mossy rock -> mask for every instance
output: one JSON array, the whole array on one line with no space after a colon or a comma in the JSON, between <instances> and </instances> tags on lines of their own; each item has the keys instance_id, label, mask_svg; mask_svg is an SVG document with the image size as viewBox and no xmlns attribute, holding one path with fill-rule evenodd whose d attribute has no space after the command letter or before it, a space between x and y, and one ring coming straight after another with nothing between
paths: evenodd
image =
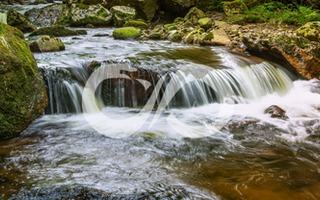
<instances>
[{"instance_id":1,"label":"mossy rock","mask_svg":"<svg viewBox=\"0 0 320 200\"><path fill-rule=\"evenodd\" d=\"M213 32L209 32L208 34L203 37L200 43L203 44L207 44L205 43L209 42L214 39L214 35Z\"/></svg>"},{"instance_id":2,"label":"mossy rock","mask_svg":"<svg viewBox=\"0 0 320 200\"><path fill-rule=\"evenodd\" d=\"M155 26L153 30L154 32L158 32L162 30L163 26L159 25Z\"/></svg>"},{"instance_id":3,"label":"mossy rock","mask_svg":"<svg viewBox=\"0 0 320 200\"><path fill-rule=\"evenodd\" d=\"M155 39L160 39L161 35L160 33L156 32L151 32L149 36L150 40L151 39L157 40Z\"/></svg>"},{"instance_id":4,"label":"mossy rock","mask_svg":"<svg viewBox=\"0 0 320 200\"><path fill-rule=\"evenodd\" d=\"M185 22L185 19L181 17L176 17L178 18L174 19L174 23L183 22Z\"/></svg>"},{"instance_id":5,"label":"mossy rock","mask_svg":"<svg viewBox=\"0 0 320 200\"><path fill-rule=\"evenodd\" d=\"M185 15L184 19L185 21L189 20L194 24L198 24L198 20L205 17L205 14L199 9L195 7L191 8L189 12Z\"/></svg>"},{"instance_id":6,"label":"mossy rock","mask_svg":"<svg viewBox=\"0 0 320 200\"><path fill-rule=\"evenodd\" d=\"M14 27L18 28L20 30L25 33L30 32L31 32L37 29L31 22L28 18L17 12L13 10L10 10L7 14L7 24Z\"/></svg>"},{"instance_id":7,"label":"mossy rock","mask_svg":"<svg viewBox=\"0 0 320 200\"><path fill-rule=\"evenodd\" d=\"M124 28L117 29L113 31L113 37L116 39L135 39L141 36L140 31L133 27L126 27Z\"/></svg>"},{"instance_id":8,"label":"mossy rock","mask_svg":"<svg viewBox=\"0 0 320 200\"><path fill-rule=\"evenodd\" d=\"M248 11L248 9L244 2L242 1L234 1L232 2L223 4L223 9L226 15L229 16L236 14L242 14L246 11Z\"/></svg>"},{"instance_id":9,"label":"mossy rock","mask_svg":"<svg viewBox=\"0 0 320 200\"><path fill-rule=\"evenodd\" d=\"M133 8L126 6L113 6L110 11L113 13L113 17L114 25L118 27L122 27L126 22L134 19L136 15L136 10Z\"/></svg>"},{"instance_id":10,"label":"mossy rock","mask_svg":"<svg viewBox=\"0 0 320 200\"><path fill-rule=\"evenodd\" d=\"M70 25L73 26L84 26L88 24L91 24L95 26L104 26L109 25L111 21L112 23L113 16L111 12L110 12L101 5L100 4L96 5L85 5L89 7L87 9L83 9L79 7L80 6L76 4L72 4L71 7L70 15L71 15L70 21Z\"/></svg>"},{"instance_id":11,"label":"mossy rock","mask_svg":"<svg viewBox=\"0 0 320 200\"><path fill-rule=\"evenodd\" d=\"M84 35L88 33L84 30L74 30L65 28L65 26L61 25L54 25L56 26L48 27L43 27L32 32L29 36L44 35L48 35L54 37L68 36L79 35Z\"/></svg>"},{"instance_id":12,"label":"mossy rock","mask_svg":"<svg viewBox=\"0 0 320 200\"><path fill-rule=\"evenodd\" d=\"M167 25L164 25L165 30L166 28L166 32L168 32L174 30L178 30L178 27L176 25L172 24L166 24Z\"/></svg>"},{"instance_id":13,"label":"mossy rock","mask_svg":"<svg viewBox=\"0 0 320 200\"><path fill-rule=\"evenodd\" d=\"M226 21L233 24L245 25L247 21L246 20L247 16L242 14L236 14L225 18L225 22Z\"/></svg>"},{"instance_id":14,"label":"mossy rock","mask_svg":"<svg viewBox=\"0 0 320 200\"><path fill-rule=\"evenodd\" d=\"M148 28L148 24L145 23L140 21L132 20L133 21L126 22L123 27L133 27L141 29L146 29Z\"/></svg>"},{"instance_id":15,"label":"mossy rock","mask_svg":"<svg viewBox=\"0 0 320 200\"><path fill-rule=\"evenodd\" d=\"M30 44L30 50L33 52L39 53L44 52L49 52L60 51L65 50L65 46L61 40L60 38L47 36L43 36Z\"/></svg>"},{"instance_id":16,"label":"mossy rock","mask_svg":"<svg viewBox=\"0 0 320 200\"><path fill-rule=\"evenodd\" d=\"M178 42L182 40L182 34L178 32L176 32L172 34L167 38L172 42Z\"/></svg>"},{"instance_id":17,"label":"mossy rock","mask_svg":"<svg viewBox=\"0 0 320 200\"><path fill-rule=\"evenodd\" d=\"M200 27L206 30L211 28L214 23L213 22L210 18L201 18L203 19L199 19L198 24L199 22Z\"/></svg>"},{"instance_id":18,"label":"mossy rock","mask_svg":"<svg viewBox=\"0 0 320 200\"><path fill-rule=\"evenodd\" d=\"M311 41L320 42L320 21L316 22L309 22L304 25L298 29L296 31L297 35L300 36L304 37Z\"/></svg>"},{"instance_id":19,"label":"mossy rock","mask_svg":"<svg viewBox=\"0 0 320 200\"><path fill-rule=\"evenodd\" d=\"M2 30L0 40L0 125L0 138L3 139L10 138L18 135L22 131L27 128L30 123L41 115L42 115L48 102L47 95L42 79L41 79L35 58L31 52L22 32L14 27L0 23L0 26Z\"/></svg>"},{"instance_id":20,"label":"mossy rock","mask_svg":"<svg viewBox=\"0 0 320 200\"><path fill-rule=\"evenodd\" d=\"M187 44L194 43L200 43L204 36L202 34L204 33L204 29L202 28L198 29L194 31L193 31L186 36L183 41L185 43L189 43Z\"/></svg>"}]
</instances>

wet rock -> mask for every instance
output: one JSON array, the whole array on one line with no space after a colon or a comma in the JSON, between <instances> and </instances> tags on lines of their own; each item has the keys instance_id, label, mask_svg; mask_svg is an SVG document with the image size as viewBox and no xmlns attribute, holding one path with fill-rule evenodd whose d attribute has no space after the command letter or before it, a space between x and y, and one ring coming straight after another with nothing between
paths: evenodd
<instances>
[{"instance_id":1,"label":"wet rock","mask_svg":"<svg viewBox=\"0 0 320 200\"><path fill-rule=\"evenodd\" d=\"M202 41L203 37L204 29L200 28L202 29L198 29L194 31L193 31L186 36L183 40L184 43L188 43L188 44L192 43L194 44L198 44Z\"/></svg>"},{"instance_id":2,"label":"wet rock","mask_svg":"<svg viewBox=\"0 0 320 200\"><path fill-rule=\"evenodd\" d=\"M157 40L155 39L160 39L161 35L160 33L156 32L151 32L149 36L150 40L151 39Z\"/></svg>"},{"instance_id":3,"label":"wet rock","mask_svg":"<svg viewBox=\"0 0 320 200\"><path fill-rule=\"evenodd\" d=\"M304 25L297 30L296 32L298 36L302 36L306 38L311 41L320 42L320 21L316 22L309 22Z\"/></svg>"},{"instance_id":4,"label":"wet rock","mask_svg":"<svg viewBox=\"0 0 320 200\"><path fill-rule=\"evenodd\" d=\"M93 37L107 37L111 35L108 34L97 34L93 35Z\"/></svg>"},{"instance_id":5,"label":"wet rock","mask_svg":"<svg viewBox=\"0 0 320 200\"><path fill-rule=\"evenodd\" d=\"M151 21L153 18L159 5L158 4L158 0L145 0L141 1L135 0L134 1L130 0L123 0L119 1L115 0L107 0L108 4L107 5L108 8L110 8L117 5L123 6L127 6L130 5L130 7L134 7L137 12L137 17L139 17Z\"/></svg>"},{"instance_id":6,"label":"wet rock","mask_svg":"<svg viewBox=\"0 0 320 200\"><path fill-rule=\"evenodd\" d=\"M311 91L312 93L316 93L320 94L320 80L316 79L311 80L312 82Z\"/></svg>"},{"instance_id":7,"label":"wet rock","mask_svg":"<svg viewBox=\"0 0 320 200\"><path fill-rule=\"evenodd\" d=\"M43 189L33 189L29 191L21 191L9 199L13 200L17 200L32 199L42 200L69 199L86 199L113 200L150 200L155 200L157 199L162 200L167 199L165 200L169 200L172 198L164 198L154 197L150 195L145 194L125 195L108 193L101 190L86 187L79 186L79 187L69 188L65 188Z\"/></svg>"},{"instance_id":8,"label":"wet rock","mask_svg":"<svg viewBox=\"0 0 320 200\"><path fill-rule=\"evenodd\" d=\"M134 19L136 15L136 13L135 9L127 6L113 6L110 11L113 13L113 17L114 25L118 27L121 27L127 22Z\"/></svg>"},{"instance_id":9,"label":"wet rock","mask_svg":"<svg viewBox=\"0 0 320 200\"><path fill-rule=\"evenodd\" d=\"M270 114L272 118L277 118L285 120L289 118L288 117L286 114L286 111L285 111L279 107L275 105L273 105L269 107L264 111L264 114Z\"/></svg>"},{"instance_id":10,"label":"wet rock","mask_svg":"<svg viewBox=\"0 0 320 200\"><path fill-rule=\"evenodd\" d=\"M124 27L133 27L141 29L146 29L148 28L148 24L145 23L140 21L133 20L133 21L126 22L123 26Z\"/></svg>"},{"instance_id":11,"label":"wet rock","mask_svg":"<svg viewBox=\"0 0 320 200\"><path fill-rule=\"evenodd\" d=\"M22 32L15 28L4 24L0 24L0 33L2 36L0 39L0 78L1 82L0 87L0 138L2 139L17 136L22 131L27 128L30 123L41 115L42 115L48 102L47 95L42 79L40 78L39 71L35 58L31 52Z\"/></svg>"},{"instance_id":12,"label":"wet rock","mask_svg":"<svg viewBox=\"0 0 320 200\"><path fill-rule=\"evenodd\" d=\"M41 53L42 52L49 52L60 51L65 50L65 46L61 40L60 38L53 37L47 36L43 36L30 44L30 50L33 52Z\"/></svg>"},{"instance_id":13,"label":"wet rock","mask_svg":"<svg viewBox=\"0 0 320 200\"><path fill-rule=\"evenodd\" d=\"M89 28L93 28L95 27L91 24L88 24L84 27Z\"/></svg>"},{"instance_id":14,"label":"wet rock","mask_svg":"<svg viewBox=\"0 0 320 200\"><path fill-rule=\"evenodd\" d=\"M52 4L41 9L35 8L26 12L25 15L30 18L30 19L34 25L42 27L45 26L52 26L57 24L64 25L70 24L69 23L70 19L69 10L67 6L63 4Z\"/></svg>"},{"instance_id":15,"label":"wet rock","mask_svg":"<svg viewBox=\"0 0 320 200\"><path fill-rule=\"evenodd\" d=\"M203 19L199 19L198 24L199 22L200 27L206 30L211 28L213 24L212 20L209 18L201 18Z\"/></svg>"},{"instance_id":16,"label":"wet rock","mask_svg":"<svg viewBox=\"0 0 320 200\"><path fill-rule=\"evenodd\" d=\"M114 38L117 39L135 39L141 36L140 31L135 28L131 27L124 27L126 28L122 28L114 30L113 35Z\"/></svg>"},{"instance_id":17,"label":"wet rock","mask_svg":"<svg viewBox=\"0 0 320 200\"><path fill-rule=\"evenodd\" d=\"M320 74L320 43L309 40L301 36L297 36L293 34L281 33L262 34L257 32L245 34L242 39L247 48L250 52L263 58L270 59L274 60L281 64L294 74L299 75L305 77L309 79L315 78L319 78Z\"/></svg>"},{"instance_id":18,"label":"wet rock","mask_svg":"<svg viewBox=\"0 0 320 200\"><path fill-rule=\"evenodd\" d=\"M71 7L70 16L71 14L70 21L70 25L73 26L84 26L88 24L91 24L95 26L105 26L109 24L112 20L112 13L110 12L100 4L96 5L73 4L72 4Z\"/></svg>"},{"instance_id":19,"label":"wet rock","mask_svg":"<svg viewBox=\"0 0 320 200\"><path fill-rule=\"evenodd\" d=\"M234 1L232 2L231 2L223 4L223 9L226 15L229 16L233 15L234 14L241 14L248 10L248 9L244 2L242 1Z\"/></svg>"},{"instance_id":20,"label":"wet rock","mask_svg":"<svg viewBox=\"0 0 320 200\"><path fill-rule=\"evenodd\" d=\"M204 18L205 16L205 14L199 9L195 7L194 7L192 8L191 8L189 12L185 15L184 19L186 20L184 21L190 20L190 22L194 24L198 24L199 19Z\"/></svg>"},{"instance_id":21,"label":"wet rock","mask_svg":"<svg viewBox=\"0 0 320 200\"><path fill-rule=\"evenodd\" d=\"M178 0L162 0L161 3L162 6L166 11L180 15L183 15L187 13L190 8L196 5L197 1L195 0L182 0L184 1Z\"/></svg>"},{"instance_id":22,"label":"wet rock","mask_svg":"<svg viewBox=\"0 0 320 200\"><path fill-rule=\"evenodd\" d=\"M37 29L31 22L28 18L13 10L10 10L7 14L7 24L14 27L18 28L20 30L25 33L27 32L31 32Z\"/></svg>"},{"instance_id":23,"label":"wet rock","mask_svg":"<svg viewBox=\"0 0 320 200\"><path fill-rule=\"evenodd\" d=\"M47 35L55 37L67 36L80 35L84 35L88 33L84 30L76 30L68 29L61 25L54 25L56 26L48 27L43 27L32 32L29 36L43 35Z\"/></svg>"}]
</instances>

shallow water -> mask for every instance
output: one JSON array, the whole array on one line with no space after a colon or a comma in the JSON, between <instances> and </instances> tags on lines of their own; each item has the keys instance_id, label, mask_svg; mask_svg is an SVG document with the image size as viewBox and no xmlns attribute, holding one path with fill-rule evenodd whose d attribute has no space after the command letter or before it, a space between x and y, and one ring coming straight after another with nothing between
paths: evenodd
<instances>
[{"instance_id":1,"label":"shallow water","mask_svg":"<svg viewBox=\"0 0 320 200\"><path fill-rule=\"evenodd\" d=\"M192 65L195 71L203 68L215 70L227 70L240 76L244 89L242 89L238 104L224 104L233 98L226 95L221 103L211 102L203 106L167 109L158 116L154 110L147 117L138 114L142 108L135 107L131 108L108 107L102 108L102 114L107 117L102 119L100 113L82 114L66 114L44 115L35 121L17 138L0 142L0 190L3 198L7 198L22 189L85 185L110 192L126 194L143 192L160 196L166 196L182 199L320 199L320 164L319 159L320 111L320 95L312 92L318 83L314 81L298 81L283 68L265 68L261 65L262 59L221 47L199 47L161 41L138 42L134 41L119 41L109 37L92 37L97 34L112 34L113 28L87 29L89 34L85 36L69 37L61 38L66 45L66 51L50 53L34 54L40 67L54 68L59 67L72 68L79 67L79 63L89 63L94 60L103 61L109 60L120 61L127 61L158 72L175 71L187 65ZM224 106L232 106L232 115L220 130L212 132L212 127L219 118L219 111ZM273 119L262 112L271 105L277 105L287 111L288 120ZM115 133L124 135L133 129L138 129L133 134L120 138L111 137ZM87 123L88 117L98 125L95 129ZM137 119L136 121L124 123L124 119ZM278 78L272 79L265 78L276 74ZM142 127L137 125L142 121ZM173 120L172 115L178 119Z\"/></svg>"}]
</instances>

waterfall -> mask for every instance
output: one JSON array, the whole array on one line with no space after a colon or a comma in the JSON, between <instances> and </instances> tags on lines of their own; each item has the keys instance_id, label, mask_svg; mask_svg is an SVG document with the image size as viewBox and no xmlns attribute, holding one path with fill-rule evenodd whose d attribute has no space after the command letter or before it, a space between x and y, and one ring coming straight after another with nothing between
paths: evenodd
<instances>
[{"instance_id":1,"label":"waterfall","mask_svg":"<svg viewBox=\"0 0 320 200\"><path fill-rule=\"evenodd\" d=\"M115 79L110 77L101 83L95 92L96 97L100 108L107 106L126 107L141 107L145 105L151 94L159 79L166 75L159 94L156 104L157 107L163 98L168 103L166 108L190 107L194 107L216 102L221 103L232 101L235 103L245 103L249 100L254 100L271 93L276 92L280 94L286 93L292 87L292 81L285 71L266 62L240 67L235 69L227 68L220 69L208 68L204 70L197 66L191 66L183 70L174 71L164 74L150 70L142 69L131 64L135 72L122 71L128 78ZM47 67L41 67L40 71L46 87L48 91L49 105L46 110L46 114L75 113L82 113L82 93L85 85L91 73L89 69L89 63L76 63L75 66L51 68ZM147 89L143 85L141 80L151 83L151 87ZM101 63L101 65L109 69L108 63ZM203 74L199 79L199 73Z\"/></svg>"},{"instance_id":2,"label":"waterfall","mask_svg":"<svg viewBox=\"0 0 320 200\"><path fill-rule=\"evenodd\" d=\"M7 14L5 13L1 13L0 11L0 22L6 24L7 24Z\"/></svg>"}]
</instances>

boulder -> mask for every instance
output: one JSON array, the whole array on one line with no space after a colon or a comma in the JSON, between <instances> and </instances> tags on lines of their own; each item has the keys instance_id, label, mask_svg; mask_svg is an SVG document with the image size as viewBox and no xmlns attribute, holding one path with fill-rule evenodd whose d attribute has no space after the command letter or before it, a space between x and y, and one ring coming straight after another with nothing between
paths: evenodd
<instances>
[{"instance_id":1,"label":"boulder","mask_svg":"<svg viewBox=\"0 0 320 200\"><path fill-rule=\"evenodd\" d=\"M286 114L286 111L285 111L279 107L275 105L273 105L269 107L264 111L264 114L270 114L272 118L277 118L285 120L289 118L288 117Z\"/></svg>"},{"instance_id":2,"label":"boulder","mask_svg":"<svg viewBox=\"0 0 320 200\"><path fill-rule=\"evenodd\" d=\"M180 42L182 39L182 34L176 31L171 31L171 34L169 31L169 34L168 39L172 42Z\"/></svg>"},{"instance_id":3,"label":"boulder","mask_svg":"<svg viewBox=\"0 0 320 200\"><path fill-rule=\"evenodd\" d=\"M11 26L15 27L22 31L23 33L30 32L31 32L37 29L31 22L28 18L17 12L13 10L10 10L7 14L7 24Z\"/></svg>"},{"instance_id":4,"label":"boulder","mask_svg":"<svg viewBox=\"0 0 320 200\"><path fill-rule=\"evenodd\" d=\"M233 44L229 38L226 32L222 29L216 29L212 31L211 30L212 35L210 34L206 35L201 42L201 44L205 45L216 46L232 46ZM212 37L213 34L213 39Z\"/></svg>"},{"instance_id":5,"label":"boulder","mask_svg":"<svg viewBox=\"0 0 320 200\"><path fill-rule=\"evenodd\" d=\"M177 15L185 15L191 7L195 6L197 2L197 0L161 0L161 4L164 9L165 10L169 12L173 13Z\"/></svg>"},{"instance_id":6,"label":"boulder","mask_svg":"<svg viewBox=\"0 0 320 200\"><path fill-rule=\"evenodd\" d=\"M279 33L270 34L256 33L248 33L243 36L243 42L246 46L247 50L254 54L266 59L270 59L280 64L288 69L292 73L301 77L302 76L309 79L316 78L320 78L320 43L309 40L301 36L297 36L293 34Z\"/></svg>"},{"instance_id":7,"label":"boulder","mask_svg":"<svg viewBox=\"0 0 320 200\"><path fill-rule=\"evenodd\" d=\"M114 25L118 27L122 27L126 22L134 19L136 15L136 13L135 9L127 6L113 6L110 11L113 13L113 17Z\"/></svg>"},{"instance_id":8,"label":"boulder","mask_svg":"<svg viewBox=\"0 0 320 200\"><path fill-rule=\"evenodd\" d=\"M189 44L191 43L195 44L199 44L203 38L204 29L200 28L201 29L198 29L194 31L193 31L186 36L183 40L184 43L188 43Z\"/></svg>"},{"instance_id":9,"label":"boulder","mask_svg":"<svg viewBox=\"0 0 320 200\"><path fill-rule=\"evenodd\" d=\"M148 28L148 24L144 23L145 22L137 21L133 20L133 21L126 22L123 26L124 27L133 27L141 29L146 29Z\"/></svg>"},{"instance_id":10,"label":"boulder","mask_svg":"<svg viewBox=\"0 0 320 200\"><path fill-rule=\"evenodd\" d=\"M304 25L297 30L296 31L296 32L298 36L302 36L306 38L311 41L320 42L320 21L316 21L318 22L309 22Z\"/></svg>"},{"instance_id":11,"label":"boulder","mask_svg":"<svg viewBox=\"0 0 320 200\"><path fill-rule=\"evenodd\" d=\"M112 7L117 5L126 6L130 5L130 6L135 8L137 12L137 17L139 17L151 21L153 18L159 5L158 2L158 0L120 0L122 1L116 0L107 0L108 4L107 5L108 8L112 8Z\"/></svg>"},{"instance_id":12,"label":"boulder","mask_svg":"<svg viewBox=\"0 0 320 200\"><path fill-rule=\"evenodd\" d=\"M160 39L161 35L160 33L156 32L151 32L149 36L149 39L154 39L155 40Z\"/></svg>"},{"instance_id":13,"label":"boulder","mask_svg":"<svg viewBox=\"0 0 320 200\"><path fill-rule=\"evenodd\" d=\"M226 15L229 16L230 16L234 14L241 14L248 10L248 9L244 2L242 1L232 1L234 2L224 3L223 5L223 9Z\"/></svg>"},{"instance_id":14,"label":"boulder","mask_svg":"<svg viewBox=\"0 0 320 200\"><path fill-rule=\"evenodd\" d=\"M0 115L0 139L10 138L18 135L22 131L27 128L30 123L41 115L42 115L48 102L47 95L42 79L40 78L39 71L35 58L31 52L22 32L16 28L0 23L0 33L2 37L0 37Z\"/></svg>"},{"instance_id":15,"label":"boulder","mask_svg":"<svg viewBox=\"0 0 320 200\"><path fill-rule=\"evenodd\" d=\"M185 15L184 19L185 21L189 20L192 22L190 23L197 24L198 24L198 20L205 17L205 14L199 9L195 7L191 8L189 12Z\"/></svg>"},{"instance_id":16,"label":"boulder","mask_svg":"<svg viewBox=\"0 0 320 200\"><path fill-rule=\"evenodd\" d=\"M200 27L206 30L211 28L213 24L214 24L210 18L201 18L203 19L199 19L198 24L199 22Z\"/></svg>"},{"instance_id":17,"label":"boulder","mask_svg":"<svg viewBox=\"0 0 320 200\"><path fill-rule=\"evenodd\" d=\"M43 36L30 44L30 50L37 53L48 52L60 51L65 50L65 46L61 40L60 38L47 36Z\"/></svg>"},{"instance_id":18,"label":"boulder","mask_svg":"<svg viewBox=\"0 0 320 200\"><path fill-rule=\"evenodd\" d=\"M71 7L70 16L71 14L70 21L70 25L73 26L84 26L88 24L91 24L95 26L105 26L109 24L112 20L112 13L110 12L100 4L96 5L73 4L72 4Z\"/></svg>"},{"instance_id":19,"label":"boulder","mask_svg":"<svg viewBox=\"0 0 320 200\"><path fill-rule=\"evenodd\" d=\"M83 35L87 34L86 30L74 30L65 28L65 26L61 25L54 25L56 26L48 27L43 27L36 30L32 32L29 36L43 35L47 35L55 37L68 36L79 35Z\"/></svg>"},{"instance_id":20,"label":"boulder","mask_svg":"<svg viewBox=\"0 0 320 200\"><path fill-rule=\"evenodd\" d=\"M26 12L25 15L26 16L31 20L34 25L42 27L45 26L52 26L58 24L65 25L69 24L70 16L68 7L64 4L60 4L56 3L45 7L43 8L34 8Z\"/></svg>"},{"instance_id":21,"label":"boulder","mask_svg":"<svg viewBox=\"0 0 320 200\"><path fill-rule=\"evenodd\" d=\"M117 29L113 31L113 37L116 39L135 39L141 36L140 31L133 27L126 27L124 28Z\"/></svg>"}]
</instances>

